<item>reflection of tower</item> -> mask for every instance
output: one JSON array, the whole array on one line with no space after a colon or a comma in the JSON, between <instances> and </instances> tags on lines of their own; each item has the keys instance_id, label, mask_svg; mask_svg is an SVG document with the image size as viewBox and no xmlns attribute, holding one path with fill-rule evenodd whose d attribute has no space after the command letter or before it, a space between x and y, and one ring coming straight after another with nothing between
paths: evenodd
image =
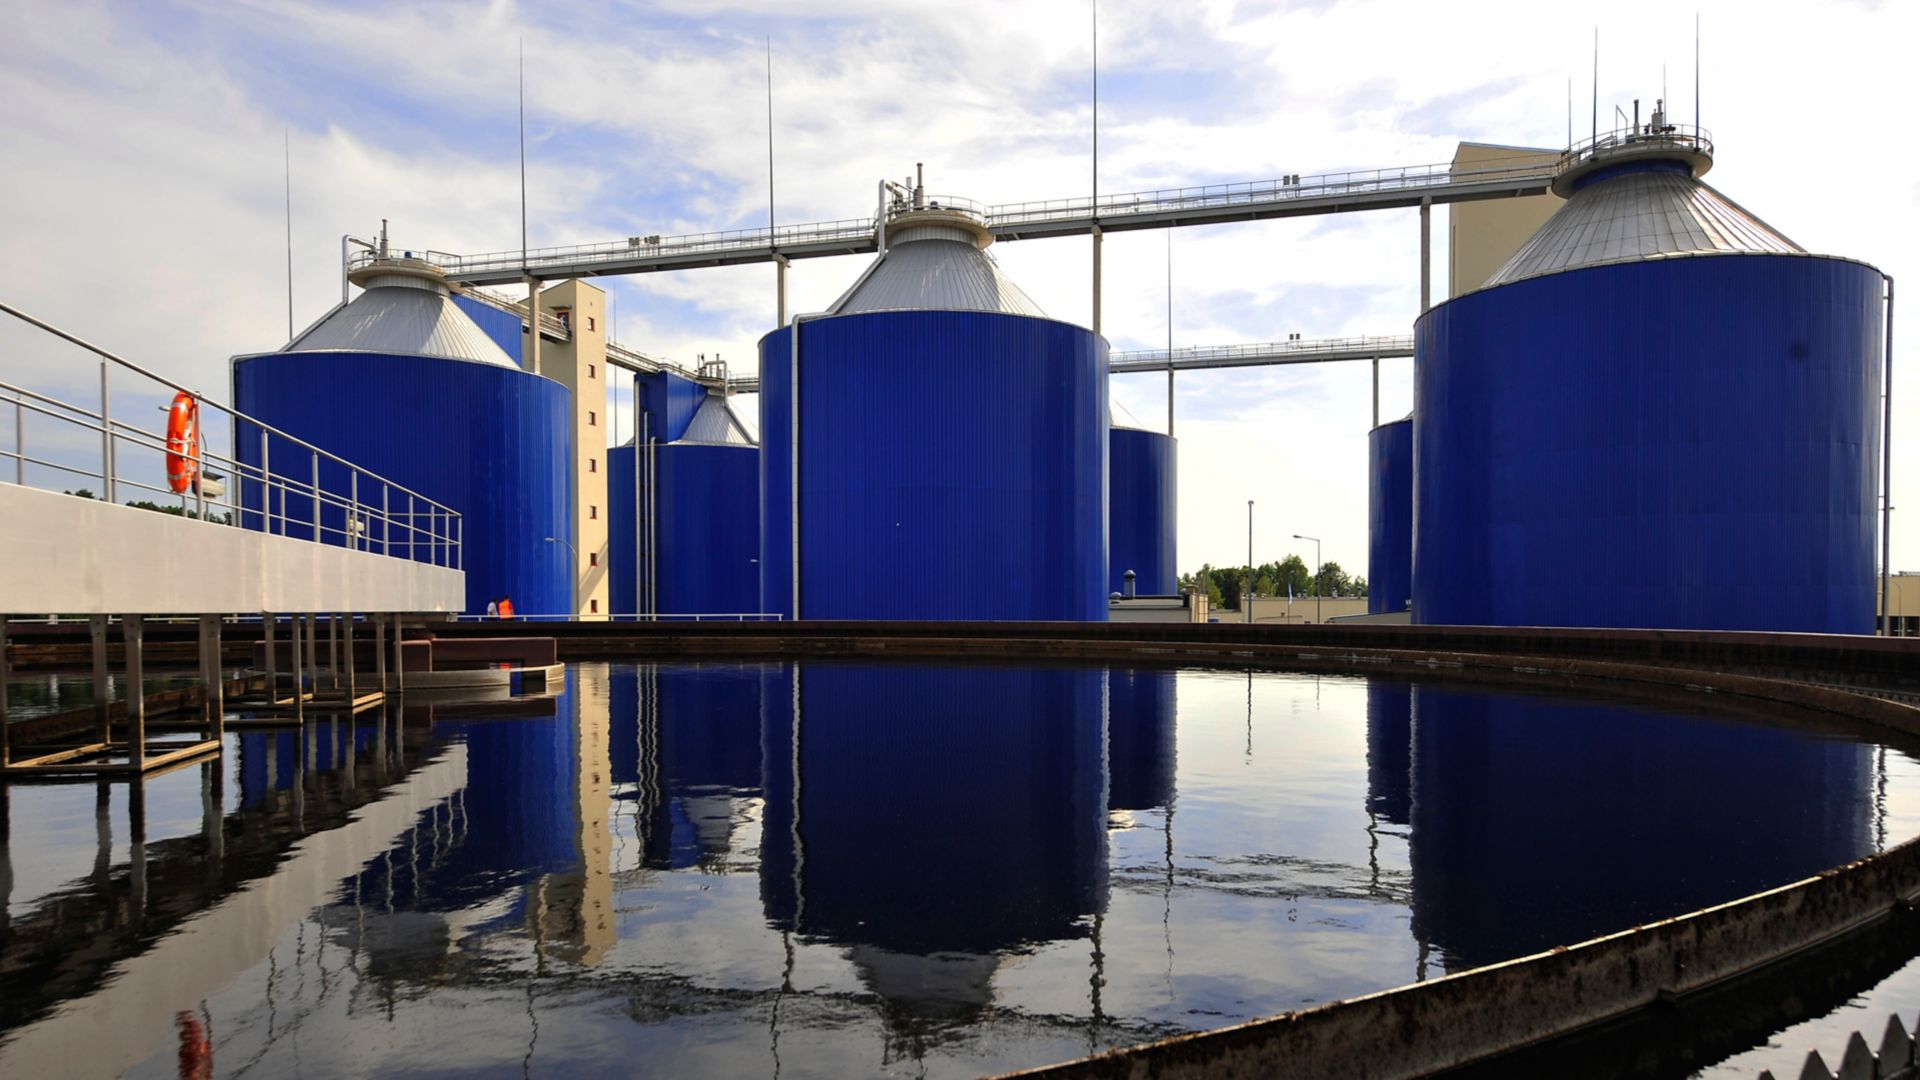
<instances>
[{"instance_id":1,"label":"reflection of tower","mask_svg":"<svg viewBox=\"0 0 1920 1080\"><path fill-rule=\"evenodd\" d=\"M581 857L576 867L544 876L537 884L530 919L537 924L535 937L550 954L570 962L590 965L598 962L614 941L609 814L612 779L609 751L609 673L607 664L584 663L574 666L571 717L577 734L574 757L575 781L571 793L576 845Z\"/></svg>"},{"instance_id":2,"label":"reflection of tower","mask_svg":"<svg viewBox=\"0 0 1920 1080\"><path fill-rule=\"evenodd\" d=\"M897 1021L947 1020L987 1004L997 955L1050 941L1086 937L1089 916L1104 910L1106 869L1105 676L1101 671L820 665L769 671L763 707L764 786L761 891L767 917L775 926L848 946L869 987L886 996Z\"/></svg>"},{"instance_id":3,"label":"reflection of tower","mask_svg":"<svg viewBox=\"0 0 1920 1080\"><path fill-rule=\"evenodd\" d=\"M1176 756L1175 747L1175 724L1176 710L1175 673L1167 669L1113 669L1109 675L1108 754L1110 779L1108 809L1139 810L1169 806L1174 796Z\"/></svg>"},{"instance_id":4,"label":"reflection of tower","mask_svg":"<svg viewBox=\"0 0 1920 1080\"><path fill-rule=\"evenodd\" d=\"M1366 757L1367 765L1367 807L1370 817L1399 827L1409 825L1412 802L1411 779L1413 736L1412 714L1413 689L1410 683L1371 679L1367 683Z\"/></svg>"},{"instance_id":5,"label":"reflection of tower","mask_svg":"<svg viewBox=\"0 0 1920 1080\"><path fill-rule=\"evenodd\" d=\"M616 798L633 804L634 827L642 845L641 865L659 869L687 867L715 859L729 851L743 801L758 798L761 777L760 726L761 665L648 665L616 671L611 676L612 780L623 789Z\"/></svg>"},{"instance_id":6,"label":"reflection of tower","mask_svg":"<svg viewBox=\"0 0 1920 1080\"><path fill-rule=\"evenodd\" d=\"M1872 850L1871 748L1758 725L1545 698L1513 697L1421 686L1415 689L1411 860L1414 884L1413 929L1416 939L1441 950L1451 971L1597 936L1762 891L1864 856Z\"/></svg>"}]
</instances>

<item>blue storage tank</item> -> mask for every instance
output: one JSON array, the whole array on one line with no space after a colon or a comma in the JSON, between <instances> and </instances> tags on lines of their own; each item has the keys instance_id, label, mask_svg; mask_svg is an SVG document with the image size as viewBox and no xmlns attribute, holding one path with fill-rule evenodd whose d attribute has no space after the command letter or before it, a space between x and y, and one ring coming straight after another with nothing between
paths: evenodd
<instances>
[{"instance_id":1,"label":"blue storage tank","mask_svg":"<svg viewBox=\"0 0 1920 1080\"><path fill-rule=\"evenodd\" d=\"M559 614L573 611L568 553L553 537L572 542L572 483L574 451L571 395L561 383L524 371L454 304L436 272L415 263L399 263L356 278L366 290L279 351L234 358L233 395L237 409L460 512L467 614L483 613L490 599L509 594L520 614ZM289 441L273 436L266 452L271 473L302 484L310 482L311 456ZM345 501L350 491L346 468L323 461L320 487ZM311 501L287 495L291 535L310 536ZM258 432L244 424L235 437L241 462L258 468L261 450ZM243 526L263 528L259 486L242 483ZM343 508L323 506L322 536L339 543L346 523ZM362 483L360 498L377 507L380 494Z\"/></svg>"},{"instance_id":2,"label":"blue storage tank","mask_svg":"<svg viewBox=\"0 0 1920 1080\"><path fill-rule=\"evenodd\" d=\"M1413 416L1377 426L1370 433L1368 611L1375 614L1407 611L1412 595L1413 541Z\"/></svg>"},{"instance_id":3,"label":"blue storage tank","mask_svg":"<svg viewBox=\"0 0 1920 1080\"><path fill-rule=\"evenodd\" d=\"M1049 319L982 251L992 237L980 223L958 212L928 209L903 213L889 225L890 247L823 318L798 324L800 491L796 501L792 485L795 327L778 329L760 340L762 610L794 616L794 512L798 507L799 615L811 619L1105 620L1107 609L1108 406L1106 341L1086 329Z\"/></svg>"},{"instance_id":4,"label":"blue storage tank","mask_svg":"<svg viewBox=\"0 0 1920 1080\"><path fill-rule=\"evenodd\" d=\"M1124 575L1129 568L1136 573L1135 588L1138 595L1176 595L1179 589L1176 556L1177 481L1176 466L1177 443L1172 436L1114 422L1109 435L1109 592L1124 592Z\"/></svg>"},{"instance_id":5,"label":"blue storage tank","mask_svg":"<svg viewBox=\"0 0 1920 1080\"><path fill-rule=\"evenodd\" d=\"M1481 289L1429 310L1416 324L1415 620L1431 624L1542 625L1870 633L1874 619L1875 519L1882 369L1882 274L1858 261L1813 256L1697 179L1710 162L1704 139L1661 133L1624 137L1574 154L1555 187L1569 200Z\"/></svg>"},{"instance_id":6,"label":"blue storage tank","mask_svg":"<svg viewBox=\"0 0 1920 1080\"><path fill-rule=\"evenodd\" d=\"M649 420L648 433L660 432L659 441L636 448L639 438L608 452L610 605L614 615L740 615L761 612L759 570L759 451L724 397L682 377L664 374L640 379L640 411Z\"/></svg>"}]
</instances>

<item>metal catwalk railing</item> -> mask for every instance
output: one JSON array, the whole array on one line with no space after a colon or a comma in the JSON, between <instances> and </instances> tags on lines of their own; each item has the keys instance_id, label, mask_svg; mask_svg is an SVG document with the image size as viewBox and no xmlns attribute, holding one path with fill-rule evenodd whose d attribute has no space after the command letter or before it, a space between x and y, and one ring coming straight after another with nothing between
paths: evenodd
<instances>
[{"instance_id":1,"label":"metal catwalk railing","mask_svg":"<svg viewBox=\"0 0 1920 1080\"><path fill-rule=\"evenodd\" d=\"M1385 169L1350 170L1308 175L1293 174L1270 180L987 205L952 197L926 196L925 204L963 210L985 222L999 240L1192 225L1519 196L1546 192L1559 168L1558 162L1540 163L1537 156L1515 157L1460 169L1449 163ZM439 268L452 281L468 284L505 284L531 277L550 279L636 273L877 251L877 215L803 224L670 235L633 236L614 241L464 255L411 248L407 254ZM889 218L918 208L911 203L896 199L885 208ZM362 266L378 257L372 250L353 253L349 268Z\"/></svg>"},{"instance_id":2,"label":"metal catwalk railing","mask_svg":"<svg viewBox=\"0 0 1920 1080\"><path fill-rule=\"evenodd\" d=\"M212 524L237 526L458 569L463 567L461 515L448 506L158 374L2 302L0 311L39 331L99 357L97 404L81 405L0 379L0 409L12 412L11 445L0 449L2 480L56 491L99 484L98 498L117 504L130 495ZM130 421L112 409L115 390L124 395L191 398L195 429L192 444L167 429ZM206 440L208 413L231 427L236 444L229 453L214 450ZM85 432L80 442L51 433L29 440L29 415L53 423L55 432ZM181 488L169 481L168 469L179 467L184 477ZM258 461L242 461L240 446L258 450Z\"/></svg>"},{"instance_id":3,"label":"metal catwalk railing","mask_svg":"<svg viewBox=\"0 0 1920 1080\"><path fill-rule=\"evenodd\" d=\"M1110 352L1109 362L1114 373L1158 372L1169 370L1188 370L1411 357L1415 353L1412 335L1321 339L1297 339L1280 342L1177 348Z\"/></svg>"}]
</instances>

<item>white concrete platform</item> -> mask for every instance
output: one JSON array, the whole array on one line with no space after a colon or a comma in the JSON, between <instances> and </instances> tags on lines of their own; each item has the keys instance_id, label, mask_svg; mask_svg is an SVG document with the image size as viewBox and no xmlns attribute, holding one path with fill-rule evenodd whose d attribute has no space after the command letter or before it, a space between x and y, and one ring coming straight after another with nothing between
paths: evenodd
<instances>
[{"instance_id":1,"label":"white concrete platform","mask_svg":"<svg viewBox=\"0 0 1920 1080\"><path fill-rule=\"evenodd\" d=\"M465 606L463 571L333 545L274 535L0 482L0 613L139 614L150 616L253 613L391 612L422 613L457 612Z\"/></svg>"}]
</instances>

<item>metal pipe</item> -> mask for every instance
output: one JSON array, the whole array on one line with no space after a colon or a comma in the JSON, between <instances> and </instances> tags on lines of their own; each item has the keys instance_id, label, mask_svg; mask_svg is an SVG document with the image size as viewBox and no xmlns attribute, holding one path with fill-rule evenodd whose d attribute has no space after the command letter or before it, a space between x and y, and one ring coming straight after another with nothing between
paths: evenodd
<instances>
[{"instance_id":1,"label":"metal pipe","mask_svg":"<svg viewBox=\"0 0 1920 1080\"><path fill-rule=\"evenodd\" d=\"M23 398L15 397L14 421L16 473L16 484L24 486L25 482L24 477L25 458L24 451L24 415Z\"/></svg>"},{"instance_id":2,"label":"metal pipe","mask_svg":"<svg viewBox=\"0 0 1920 1080\"><path fill-rule=\"evenodd\" d=\"M801 618L801 575L800 422L800 343L802 323L828 316L830 311L794 315L791 325L791 348L789 373L790 483L790 554L792 618L797 621ZM878 259L869 269L878 265Z\"/></svg>"},{"instance_id":3,"label":"metal pipe","mask_svg":"<svg viewBox=\"0 0 1920 1080\"><path fill-rule=\"evenodd\" d=\"M1092 228L1092 305L1091 328L1096 335L1102 334L1102 293L1102 267L1103 233L1096 221Z\"/></svg>"},{"instance_id":4,"label":"metal pipe","mask_svg":"<svg viewBox=\"0 0 1920 1080\"><path fill-rule=\"evenodd\" d=\"M635 558L633 570L633 596L634 615L638 617L645 614L646 608L643 602L645 557L640 527L643 511L642 455L651 430L651 413L640 414L639 436L634 443L633 469ZM638 412L636 380L636 412Z\"/></svg>"},{"instance_id":5,"label":"metal pipe","mask_svg":"<svg viewBox=\"0 0 1920 1080\"><path fill-rule=\"evenodd\" d=\"M1883 495L1881 548L1882 556L1880 608L1883 636L1891 633L1890 591L1891 539L1890 524L1891 510L1891 442L1893 431L1893 399L1892 394L1895 284L1893 276L1883 275L1886 286L1885 303L1886 309L1883 366L1883 462L1882 479Z\"/></svg>"}]
</instances>

